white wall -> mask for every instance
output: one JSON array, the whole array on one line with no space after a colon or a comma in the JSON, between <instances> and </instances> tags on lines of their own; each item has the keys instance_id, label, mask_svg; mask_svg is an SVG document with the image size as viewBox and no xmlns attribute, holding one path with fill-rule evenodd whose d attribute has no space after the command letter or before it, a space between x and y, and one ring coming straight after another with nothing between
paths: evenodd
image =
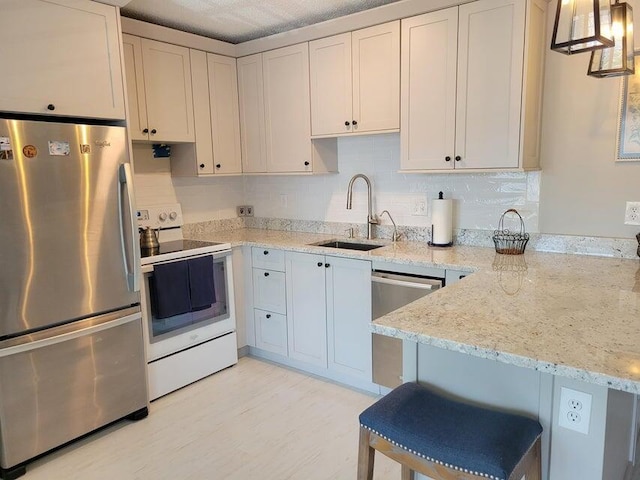
<instances>
[{"instance_id":1,"label":"white wall","mask_svg":"<svg viewBox=\"0 0 640 480\"><path fill-rule=\"evenodd\" d=\"M542 176L540 198L540 231L546 233L631 238L640 231L640 226L624 226L625 201L640 201L640 162L626 163L614 162L616 132L619 106L620 78L596 79L586 75L589 59L588 53L568 56L547 50L543 105L542 140ZM630 0L637 17L640 10L640 0ZM549 8L548 25L552 27L554 8ZM640 38L636 34L635 44L640 47ZM635 67L640 70L640 60ZM555 7L555 1L549 5Z\"/></svg>"},{"instance_id":2,"label":"white wall","mask_svg":"<svg viewBox=\"0 0 640 480\"><path fill-rule=\"evenodd\" d=\"M438 191L443 191L446 197L455 199L454 228L494 229L501 214L508 208L516 208L525 219L527 231L538 232L539 173L435 174L405 174L397 173L400 167L400 143L398 134L385 134L338 139L339 174L305 177L277 176L248 176L245 181L246 203L254 205L256 216L298 219L364 223L367 215L366 184L359 179L354 186L353 210L346 210L346 197L349 180L356 173L365 173L373 183L374 211L378 213L385 209L389 210L397 224L415 226L430 226L430 201L438 196ZM423 216L414 215L414 204L421 201L427 203L427 214ZM391 224L385 215L383 224Z\"/></svg>"},{"instance_id":3,"label":"white wall","mask_svg":"<svg viewBox=\"0 0 640 480\"><path fill-rule=\"evenodd\" d=\"M140 206L158 205L168 203L181 203L185 223L190 223L236 217L235 206L243 203L244 194L243 177L202 178L204 179L172 177L170 171L170 161L166 158L153 158L151 146L144 144L135 144L133 150L136 190L136 203Z\"/></svg>"},{"instance_id":4,"label":"white wall","mask_svg":"<svg viewBox=\"0 0 640 480\"><path fill-rule=\"evenodd\" d=\"M169 159L153 158L150 145L134 144L134 166L136 174L136 195L138 206L180 202L182 206L186 223L229 218L235 218L235 205L248 204L255 206L255 216L262 217L364 223L367 215L366 184L359 179L354 187L353 210L346 210L346 193L350 178L356 173L365 173L373 183L374 212L379 213L385 209L389 210L398 225L430 227L430 202L442 190L447 198L455 198L454 221L455 228L494 229L503 210L514 207L523 215L528 232L538 232L539 173L439 174L398 174L400 148L398 134L386 134L339 139L339 174L314 176L260 176L205 178L189 178L171 177ZM426 203L426 215L413 215L416 202ZM385 215L383 224L391 224Z\"/></svg>"}]
</instances>

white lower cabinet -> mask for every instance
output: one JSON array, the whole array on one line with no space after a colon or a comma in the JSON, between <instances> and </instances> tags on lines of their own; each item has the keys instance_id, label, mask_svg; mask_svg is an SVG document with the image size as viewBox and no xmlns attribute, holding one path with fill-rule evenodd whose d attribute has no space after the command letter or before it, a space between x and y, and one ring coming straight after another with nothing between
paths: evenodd
<instances>
[{"instance_id":1,"label":"white lower cabinet","mask_svg":"<svg viewBox=\"0 0 640 480\"><path fill-rule=\"evenodd\" d=\"M371 261L252 247L251 252L251 265L245 273L245 278L251 278L251 284L248 289L251 293L252 304L247 307L249 328L247 342L255 355L360 388L380 392L372 382L371 363L372 354L370 325L371 319Z\"/></svg>"},{"instance_id":2,"label":"white lower cabinet","mask_svg":"<svg viewBox=\"0 0 640 480\"><path fill-rule=\"evenodd\" d=\"M278 354L283 356L287 356L287 350L288 346L287 339L287 319L286 315L255 309L254 312L255 337L256 347L264 350Z\"/></svg>"},{"instance_id":3,"label":"white lower cabinet","mask_svg":"<svg viewBox=\"0 0 640 480\"><path fill-rule=\"evenodd\" d=\"M327 269L324 256L319 255L291 252L285 252L285 268L286 272L289 358L322 367L327 367L326 299L325 280L325 270Z\"/></svg>"},{"instance_id":4,"label":"white lower cabinet","mask_svg":"<svg viewBox=\"0 0 640 480\"><path fill-rule=\"evenodd\" d=\"M253 268L253 285L254 307L268 311L282 314L286 314L285 287L285 274L281 272Z\"/></svg>"},{"instance_id":5,"label":"white lower cabinet","mask_svg":"<svg viewBox=\"0 0 640 480\"><path fill-rule=\"evenodd\" d=\"M372 318L371 309L371 265L369 261L349 259L334 257L326 257L330 266L326 270L326 301L328 348L328 369L370 381L372 377L372 348L370 324Z\"/></svg>"},{"instance_id":6,"label":"white lower cabinet","mask_svg":"<svg viewBox=\"0 0 640 480\"><path fill-rule=\"evenodd\" d=\"M286 252L286 269L289 358L328 368L329 372L334 372L367 381L371 381L371 334L369 330L371 319L371 266L370 261L292 252Z\"/></svg>"}]
</instances>

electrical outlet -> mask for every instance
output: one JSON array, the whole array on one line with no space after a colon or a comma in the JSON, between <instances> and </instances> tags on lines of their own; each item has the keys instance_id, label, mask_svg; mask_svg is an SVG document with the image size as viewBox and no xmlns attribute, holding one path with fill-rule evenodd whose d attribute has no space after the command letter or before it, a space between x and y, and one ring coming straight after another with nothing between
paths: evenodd
<instances>
[{"instance_id":1,"label":"electrical outlet","mask_svg":"<svg viewBox=\"0 0 640 480\"><path fill-rule=\"evenodd\" d=\"M413 213L411 213L415 216L426 216L427 214L427 202L425 198L423 197L416 197L413 201Z\"/></svg>"},{"instance_id":2,"label":"electrical outlet","mask_svg":"<svg viewBox=\"0 0 640 480\"><path fill-rule=\"evenodd\" d=\"M592 395L564 387L561 388L558 422L559 426L587 435L589 431L590 415L591 409Z\"/></svg>"},{"instance_id":3,"label":"electrical outlet","mask_svg":"<svg viewBox=\"0 0 640 480\"><path fill-rule=\"evenodd\" d=\"M627 225L640 225L640 202L626 202L625 219L624 223Z\"/></svg>"},{"instance_id":4,"label":"electrical outlet","mask_svg":"<svg viewBox=\"0 0 640 480\"><path fill-rule=\"evenodd\" d=\"M250 216L250 217L254 216L254 210L252 205L242 205L236 207L237 215L237 216L242 217Z\"/></svg>"}]
</instances>

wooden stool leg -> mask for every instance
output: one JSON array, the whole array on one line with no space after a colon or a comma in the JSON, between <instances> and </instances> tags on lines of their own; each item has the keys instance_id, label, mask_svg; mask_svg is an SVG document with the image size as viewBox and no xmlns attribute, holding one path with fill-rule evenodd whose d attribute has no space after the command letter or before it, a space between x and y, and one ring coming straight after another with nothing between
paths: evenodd
<instances>
[{"instance_id":1,"label":"wooden stool leg","mask_svg":"<svg viewBox=\"0 0 640 480\"><path fill-rule=\"evenodd\" d=\"M402 463L401 470L401 480L414 480L414 472L407 466L403 464Z\"/></svg>"},{"instance_id":2,"label":"wooden stool leg","mask_svg":"<svg viewBox=\"0 0 640 480\"><path fill-rule=\"evenodd\" d=\"M357 476L357 480L372 480L373 478L374 459L375 451L370 445L370 438L371 436L370 431L360 426L358 459Z\"/></svg>"},{"instance_id":3,"label":"wooden stool leg","mask_svg":"<svg viewBox=\"0 0 640 480\"><path fill-rule=\"evenodd\" d=\"M533 451L533 460L531 463L530 467L525 476L525 480L542 480L541 469L541 440L539 437L534 446Z\"/></svg>"}]
</instances>

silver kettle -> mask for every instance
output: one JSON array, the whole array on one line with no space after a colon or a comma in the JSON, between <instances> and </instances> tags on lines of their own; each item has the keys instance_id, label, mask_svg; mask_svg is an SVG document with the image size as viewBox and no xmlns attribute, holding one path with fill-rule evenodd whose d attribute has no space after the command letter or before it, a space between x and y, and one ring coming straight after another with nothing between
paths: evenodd
<instances>
[{"instance_id":1,"label":"silver kettle","mask_svg":"<svg viewBox=\"0 0 640 480\"><path fill-rule=\"evenodd\" d=\"M159 243L156 231L150 227L140 228L140 245L141 249L146 250L150 250L159 248Z\"/></svg>"}]
</instances>

